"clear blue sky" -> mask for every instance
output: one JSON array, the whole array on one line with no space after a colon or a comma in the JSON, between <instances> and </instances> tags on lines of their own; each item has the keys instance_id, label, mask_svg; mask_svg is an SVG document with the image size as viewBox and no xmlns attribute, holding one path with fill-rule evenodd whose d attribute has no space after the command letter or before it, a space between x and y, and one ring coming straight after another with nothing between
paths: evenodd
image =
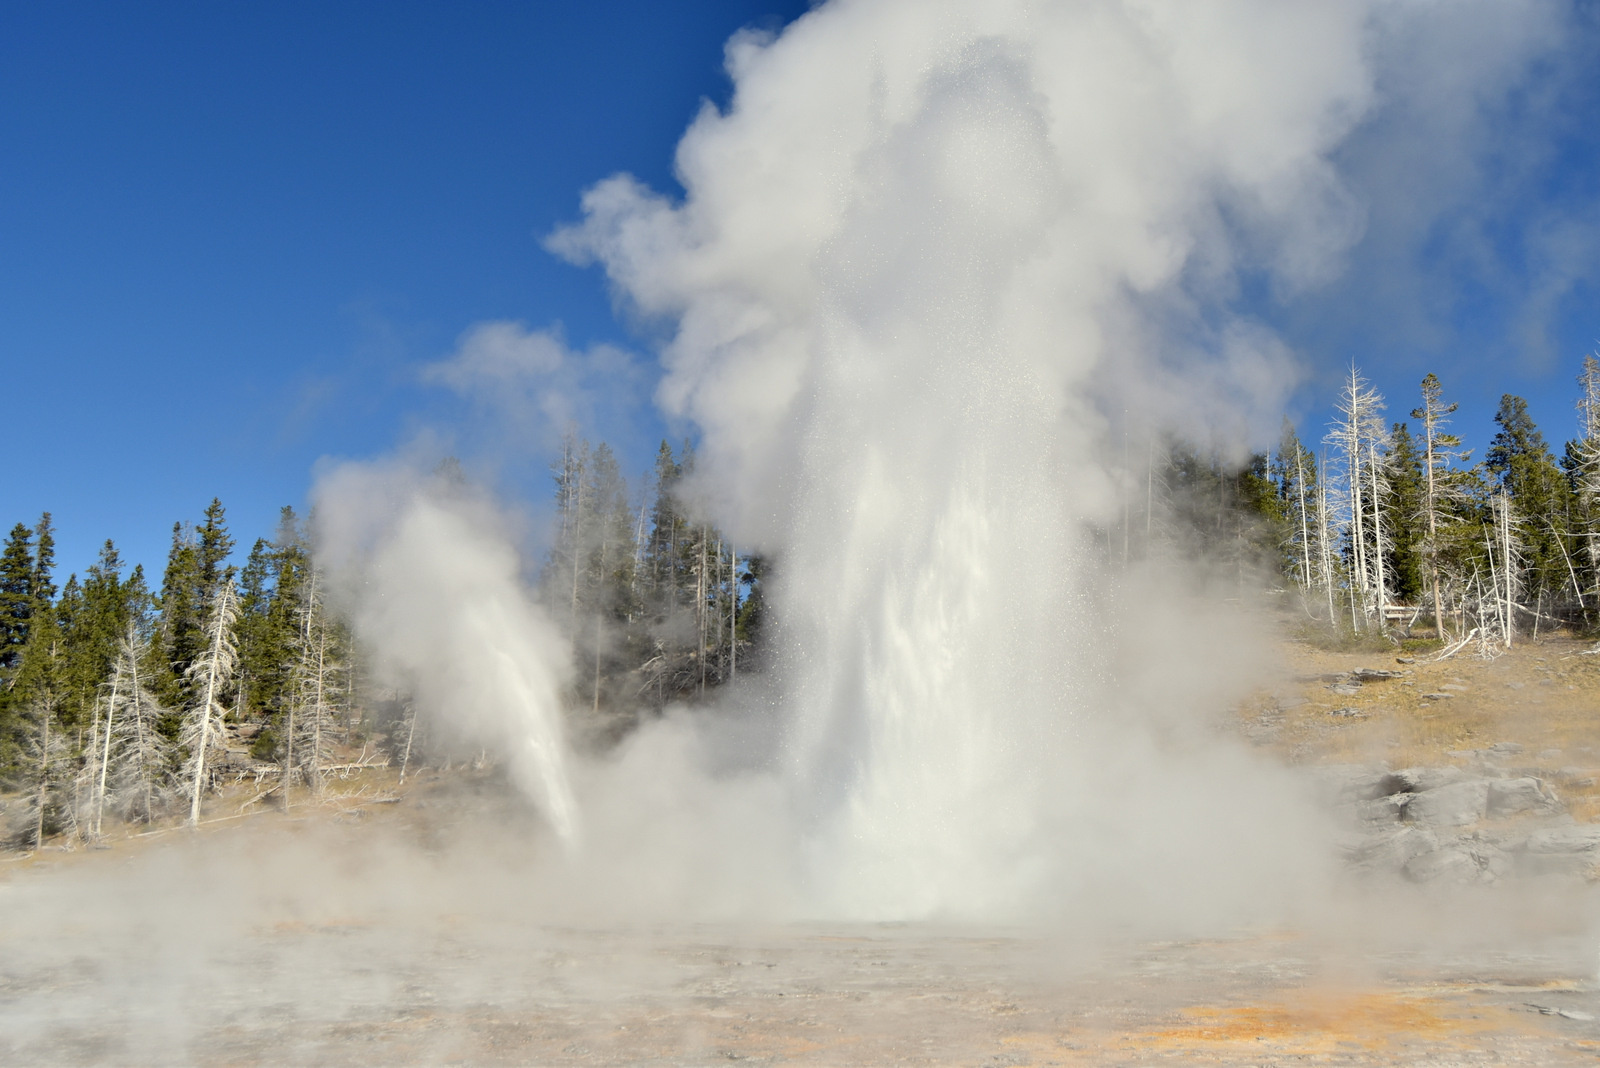
<instances>
[{"instance_id":1,"label":"clear blue sky","mask_svg":"<svg viewBox=\"0 0 1600 1068\"><path fill-rule=\"evenodd\" d=\"M604 283L542 251L541 236L577 215L581 189L620 169L668 190L674 145L704 97L727 98L721 46L741 26L779 27L806 8L784 0L444 4L385 1L369 3L6 4L0 11L0 367L10 459L0 477L0 523L33 522L44 509L55 514L62 572L85 568L106 537L159 576L174 520L196 519L213 495L222 498L241 546L272 531L280 504L301 505L319 456L369 456L389 449L450 399L415 383L416 365L448 355L460 333L477 320L562 321L574 345L607 339L640 347L612 318Z\"/></svg>"},{"instance_id":2,"label":"clear blue sky","mask_svg":"<svg viewBox=\"0 0 1600 1068\"><path fill-rule=\"evenodd\" d=\"M462 330L485 319L562 322L575 346L606 340L644 353L649 345L613 317L602 279L543 252L539 238L575 216L582 188L622 169L670 191L672 148L703 98L726 99L722 42L742 26L780 27L807 6L778 0L449 4L389 3L12 3L0 8L0 379L9 447L0 481L0 524L56 515L61 573L83 570L107 536L158 577L173 521L196 518L213 495L222 498L242 548L272 530L280 504L301 505L319 457L381 455L425 425L461 415L447 393L417 383L416 367L449 354ZM1341 282L1287 301L1265 292L1244 298L1301 353L1311 376L1294 405L1299 418L1322 421L1339 367L1354 357L1390 396L1393 415L1404 416L1422 373L1437 371L1462 407L1457 427L1479 450L1501 391L1525 394L1553 445L1570 435L1577 361L1600 340L1600 82L1591 14L1566 53L1484 123L1466 175L1420 182L1442 205L1423 226L1395 202L1412 181L1383 128L1351 143L1341 160L1371 207L1369 231Z\"/></svg>"}]
</instances>

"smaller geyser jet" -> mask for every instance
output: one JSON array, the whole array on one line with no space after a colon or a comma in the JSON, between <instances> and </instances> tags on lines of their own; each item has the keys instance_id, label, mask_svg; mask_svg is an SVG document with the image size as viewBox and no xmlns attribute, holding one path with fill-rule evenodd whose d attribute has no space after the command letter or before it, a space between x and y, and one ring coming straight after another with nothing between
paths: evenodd
<instances>
[{"instance_id":1,"label":"smaller geyser jet","mask_svg":"<svg viewBox=\"0 0 1600 1068\"><path fill-rule=\"evenodd\" d=\"M437 477L420 477L403 466L349 464L335 469L319 481L315 516L319 556L340 585L339 595L354 608L354 628L411 690L425 713L448 722L460 742L488 747L505 759L515 782L537 802L560 838L571 843L578 835L578 814L568 776L560 701L571 665L567 644L548 616L523 593L518 561L494 509L466 488Z\"/></svg>"}]
</instances>

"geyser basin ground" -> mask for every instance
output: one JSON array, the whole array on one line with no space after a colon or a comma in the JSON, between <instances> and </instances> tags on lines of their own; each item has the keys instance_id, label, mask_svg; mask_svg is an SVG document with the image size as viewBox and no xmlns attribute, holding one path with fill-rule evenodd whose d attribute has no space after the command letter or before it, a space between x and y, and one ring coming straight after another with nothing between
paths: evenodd
<instances>
[{"instance_id":1,"label":"geyser basin ground","mask_svg":"<svg viewBox=\"0 0 1600 1068\"><path fill-rule=\"evenodd\" d=\"M1600 1049L1600 1000L1586 889L1572 884L1531 898L1491 889L1393 888L1354 899L1316 931L1235 931L1210 940L1154 941L1103 931L896 924L655 923L593 916L540 895L536 818L491 783L461 778L426 785L395 805L265 815L184 834L11 865L0 891L0 1062L13 1063L901 1064L1392 1063L1590 1064Z\"/></svg>"}]
</instances>

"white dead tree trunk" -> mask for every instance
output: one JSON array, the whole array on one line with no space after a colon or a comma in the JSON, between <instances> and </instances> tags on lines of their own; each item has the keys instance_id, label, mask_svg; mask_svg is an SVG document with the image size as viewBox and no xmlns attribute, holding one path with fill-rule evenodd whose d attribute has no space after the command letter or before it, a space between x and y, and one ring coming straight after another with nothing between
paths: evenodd
<instances>
[{"instance_id":1,"label":"white dead tree trunk","mask_svg":"<svg viewBox=\"0 0 1600 1068\"><path fill-rule=\"evenodd\" d=\"M1360 630L1357 606L1359 600L1359 615L1369 617L1377 613L1381 626L1381 605L1374 602L1377 592L1373 563L1382 568L1381 550L1368 544L1368 531L1373 525L1368 518L1369 507L1376 516L1378 502L1370 499L1373 495L1368 484L1371 473L1366 467L1375 461L1378 444L1386 439L1382 419L1383 400L1352 365L1336 405L1338 417L1325 439L1333 448L1342 468L1344 499L1340 502L1351 532L1352 626Z\"/></svg>"},{"instance_id":2,"label":"white dead tree trunk","mask_svg":"<svg viewBox=\"0 0 1600 1068\"><path fill-rule=\"evenodd\" d=\"M238 656L233 633L237 614L232 582L225 579L217 589L211 614L205 630L206 645L204 651L189 668L188 675L197 688L197 699L185 718L181 737L191 754L186 768L185 783L190 794L191 806L188 821L191 826L198 825L206 779L208 750L222 738L224 710L221 697L236 668Z\"/></svg>"},{"instance_id":3,"label":"white dead tree trunk","mask_svg":"<svg viewBox=\"0 0 1600 1068\"><path fill-rule=\"evenodd\" d=\"M611 524L609 517L602 515L600 525L600 539L596 585L597 595L594 599L594 638L592 716L598 717L600 710L600 701L602 677L602 650L604 638L604 616L609 562Z\"/></svg>"},{"instance_id":4,"label":"white dead tree trunk","mask_svg":"<svg viewBox=\"0 0 1600 1068\"><path fill-rule=\"evenodd\" d=\"M580 592L581 563L583 555L583 491L584 463L580 460L569 467L570 523L568 543L572 558L572 579L570 609L571 633L577 635Z\"/></svg>"},{"instance_id":5,"label":"white dead tree trunk","mask_svg":"<svg viewBox=\"0 0 1600 1068\"><path fill-rule=\"evenodd\" d=\"M98 757L97 780L94 795L94 813L91 834L96 838L101 837L107 789L107 775L111 757L111 744L113 732L113 723L117 710L121 677L114 669L110 696L105 705L106 712L101 746Z\"/></svg>"},{"instance_id":6,"label":"white dead tree trunk","mask_svg":"<svg viewBox=\"0 0 1600 1068\"><path fill-rule=\"evenodd\" d=\"M1302 552L1301 581L1307 591L1314 589L1315 579L1311 564L1310 524L1307 509L1308 505L1305 483L1305 468L1302 450L1297 447L1295 461L1298 516L1301 529L1301 548Z\"/></svg>"},{"instance_id":7,"label":"white dead tree trunk","mask_svg":"<svg viewBox=\"0 0 1600 1068\"><path fill-rule=\"evenodd\" d=\"M1387 556L1391 545L1384 529L1382 515L1390 487L1383 473L1383 465L1377 452L1375 443L1369 442L1367 467L1370 481L1370 505L1372 512L1373 540L1371 558L1377 625L1380 631L1385 630L1386 618L1384 614L1388 605Z\"/></svg>"},{"instance_id":8,"label":"white dead tree trunk","mask_svg":"<svg viewBox=\"0 0 1600 1068\"><path fill-rule=\"evenodd\" d=\"M1497 589L1497 597L1503 606L1503 620L1505 645L1508 650L1513 646L1519 565L1518 556L1522 547L1513 530L1514 522L1513 508L1508 494L1502 491L1493 502L1496 525L1495 538L1500 556L1501 581L1503 585L1503 596Z\"/></svg>"},{"instance_id":9,"label":"white dead tree trunk","mask_svg":"<svg viewBox=\"0 0 1600 1068\"><path fill-rule=\"evenodd\" d=\"M729 679L730 683L736 679L737 663L737 619L739 603L739 584L737 549L730 547L731 560L730 567L729 648Z\"/></svg>"},{"instance_id":10,"label":"white dead tree trunk","mask_svg":"<svg viewBox=\"0 0 1600 1068\"><path fill-rule=\"evenodd\" d=\"M1581 390L1578 406L1580 417L1579 468L1577 482L1578 498L1586 521L1585 546L1591 573L1600 583L1600 530L1596 529L1600 517L1595 514L1600 508L1600 357L1592 354L1585 356L1579 379Z\"/></svg>"},{"instance_id":11,"label":"white dead tree trunk","mask_svg":"<svg viewBox=\"0 0 1600 1068\"><path fill-rule=\"evenodd\" d=\"M706 688L707 630L708 569L707 565L708 529L703 523L700 535L696 587L696 614L698 638L699 692L703 696Z\"/></svg>"},{"instance_id":12,"label":"white dead tree trunk","mask_svg":"<svg viewBox=\"0 0 1600 1068\"><path fill-rule=\"evenodd\" d=\"M1336 612L1334 590L1335 585L1331 520L1328 498L1328 465L1325 455L1322 460L1318 491L1318 552L1322 586L1327 600L1328 620L1330 627L1336 626Z\"/></svg>"},{"instance_id":13,"label":"white dead tree trunk","mask_svg":"<svg viewBox=\"0 0 1600 1068\"><path fill-rule=\"evenodd\" d=\"M35 737L33 741L37 780L35 787L33 844L36 849L42 847L55 771L55 760L63 746L59 734L52 731L55 708L53 696L34 699L32 710L35 720Z\"/></svg>"},{"instance_id":14,"label":"white dead tree trunk","mask_svg":"<svg viewBox=\"0 0 1600 1068\"><path fill-rule=\"evenodd\" d=\"M301 771L313 794L319 796L324 785L323 768L328 761L335 715L333 704L337 688L337 674L341 666L332 654L331 638L320 588L320 570L312 567L309 574L300 608L301 621L293 683L294 698L290 707L289 761L286 765L284 806L289 803L289 785L295 773Z\"/></svg>"},{"instance_id":15,"label":"white dead tree trunk","mask_svg":"<svg viewBox=\"0 0 1600 1068\"><path fill-rule=\"evenodd\" d=\"M409 762L413 747L416 732L418 715L414 700L407 700L407 733L398 780L398 785L403 785L409 768Z\"/></svg>"}]
</instances>

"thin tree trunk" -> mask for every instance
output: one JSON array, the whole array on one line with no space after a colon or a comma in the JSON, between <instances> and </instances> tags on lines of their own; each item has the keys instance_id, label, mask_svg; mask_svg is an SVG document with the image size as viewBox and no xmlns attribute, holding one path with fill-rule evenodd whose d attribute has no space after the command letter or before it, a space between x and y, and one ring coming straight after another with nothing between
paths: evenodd
<instances>
[{"instance_id":1,"label":"thin tree trunk","mask_svg":"<svg viewBox=\"0 0 1600 1068\"><path fill-rule=\"evenodd\" d=\"M316 650L317 666L315 677L315 702L312 707L313 719L312 742L310 760L310 783L314 796L320 796L323 786L321 774L321 736L326 712L325 708L326 630L319 622ZM316 574L313 570L312 579L314 597ZM316 605L314 600L311 611L316 612Z\"/></svg>"},{"instance_id":2,"label":"thin tree trunk","mask_svg":"<svg viewBox=\"0 0 1600 1068\"><path fill-rule=\"evenodd\" d=\"M1512 647L1514 624L1513 606L1515 593L1510 526L1510 501L1506 498L1502 511L1502 539L1506 597L1505 595L1506 643L1507 650Z\"/></svg>"},{"instance_id":3,"label":"thin tree trunk","mask_svg":"<svg viewBox=\"0 0 1600 1068\"><path fill-rule=\"evenodd\" d=\"M594 675L592 714L597 717L599 712L600 702L602 667L602 642L603 612L602 605L606 583L609 546L609 519L602 518L603 527L600 549L598 588L600 592L595 604Z\"/></svg>"},{"instance_id":4,"label":"thin tree trunk","mask_svg":"<svg viewBox=\"0 0 1600 1068\"><path fill-rule=\"evenodd\" d=\"M140 695L141 691L138 673L138 660L131 638L132 630L130 626L129 653L128 653L132 678L133 713L135 718L135 736L140 755L140 777L145 793L145 817L147 821L153 818L154 810L154 798L151 781L144 763L146 750Z\"/></svg>"},{"instance_id":5,"label":"thin tree trunk","mask_svg":"<svg viewBox=\"0 0 1600 1068\"><path fill-rule=\"evenodd\" d=\"M99 837L101 833L105 798L107 769L109 758L112 725L120 680L120 673L113 670L113 684L111 696L107 708L105 728L105 737L99 769L96 797L96 810L94 828L94 836Z\"/></svg>"},{"instance_id":6,"label":"thin tree trunk","mask_svg":"<svg viewBox=\"0 0 1600 1068\"><path fill-rule=\"evenodd\" d=\"M1123 544L1122 549L1122 562L1125 569L1129 561L1129 544L1131 521L1131 496L1125 488L1123 492L1124 504L1122 523ZM1123 478L1127 478L1128 470L1128 431L1124 424L1122 439L1122 460ZM1126 419L1126 411L1123 418Z\"/></svg>"},{"instance_id":7,"label":"thin tree trunk","mask_svg":"<svg viewBox=\"0 0 1600 1068\"><path fill-rule=\"evenodd\" d=\"M1153 437L1149 444L1147 456L1147 481L1145 534L1147 542L1145 551L1148 555L1150 551L1148 544L1152 529L1153 509L1153 479L1155 442Z\"/></svg>"},{"instance_id":8,"label":"thin tree trunk","mask_svg":"<svg viewBox=\"0 0 1600 1068\"><path fill-rule=\"evenodd\" d=\"M1368 577L1365 547L1364 512L1365 505L1360 479L1359 448L1355 447L1349 460L1351 468L1349 475L1351 485L1350 498L1353 526L1352 531L1353 565L1364 611L1368 594Z\"/></svg>"},{"instance_id":9,"label":"thin tree trunk","mask_svg":"<svg viewBox=\"0 0 1600 1068\"><path fill-rule=\"evenodd\" d=\"M409 758L412 747L415 732L417 713L414 703L412 704L406 744L404 749L398 784L402 786L408 770Z\"/></svg>"},{"instance_id":10,"label":"thin tree trunk","mask_svg":"<svg viewBox=\"0 0 1600 1068\"><path fill-rule=\"evenodd\" d=\"M1386 630L1385 610L1387 605L1386 569L1384 559L1384 548L1381 518L1381 499L1377 460L1375 450L1369 445L1368 467L1371 479L1374 543L1373 548L1374 584L1376 607L1376 623L1381 634Z\"/></svg>"},{"instance_id":11,"label":"thin tree trunk","mask_svg":"<svg viewBox=\"0 0 1600 1068\"><path fill-rule=\"evenodd\" d=\"M576 641L578 611L581 550L581 530L582 487L581 478L576 479L576 501L571 542L573 557L573 568L570 615L572 622L572 634Z\"/></svg>"},{"instance_id":12,"label":"thin tree trunk","mask_svg":"<svg viewBox=\"0 0 1600 1068\"><path fill-rule=\"evenodd\" d=\"M1426 486L1430 577L1436 636L1441 641L1449 640L1443 625L1442 603L1438 567L1437 517L1438 513L1436 478L1435 437L1436 416L1430 408L1425 410L1426 456L1427 482Z\"/></svg>"},{"instance_id":13,"label":"thin tree trunk","mask_svg":"<svg viewBox=\"0 0 1600 1068\"><path fill-rule=\"evenodd\" d=\"M36 821L34 841L36 849L42 848L48 790L50 755L50 722L51 710L46 702L41 707L42 736L39 784L36 806Z\"/></svg>"},{"instance_id":14,"label":"thin tree trunk","mask_svg":"<svg viewBox=\"0 0 1600 1068\"><path fill-rule=\"evenodd\" d=\"M214 664L207 676L207 683L202 714L203 716L197 754L197 760L189 822L191 826L198 825L201 806L201 797L205 779L205 760L209 743L212 713L216 684L216 668ZM220 644L221 628L219 628L216 644Z\"/></svg>"},{"instance_id":15,"label":"thin tree trunk","mask_svg":"<svg viewBox=\"0 0 1600 1068\"><path fill-rule=\"evenodd\" d=\"M1328 508L1327 461L1325 452L1320 464L1318 497L1319 505L1319 558L1325 595L1327 600L1329 627L1337 627L1337 617L1335 601L1332 559L1331 519Z\"/></svg>"},{"instance_id":16,"label":"thin tree trunk","mask_svg":"<svg viewBox=\"0 0 1600 1068\"><path fill-rule=\"evenodd\" d=\"M708 538L708 531L703 524L699 547L699 566L697 580L697 608L699 675L699 693L703 697L706 686L706 666L707 652L706 629L706 607L708 578L706 553Z\"/></svg>"}]
</instances>

